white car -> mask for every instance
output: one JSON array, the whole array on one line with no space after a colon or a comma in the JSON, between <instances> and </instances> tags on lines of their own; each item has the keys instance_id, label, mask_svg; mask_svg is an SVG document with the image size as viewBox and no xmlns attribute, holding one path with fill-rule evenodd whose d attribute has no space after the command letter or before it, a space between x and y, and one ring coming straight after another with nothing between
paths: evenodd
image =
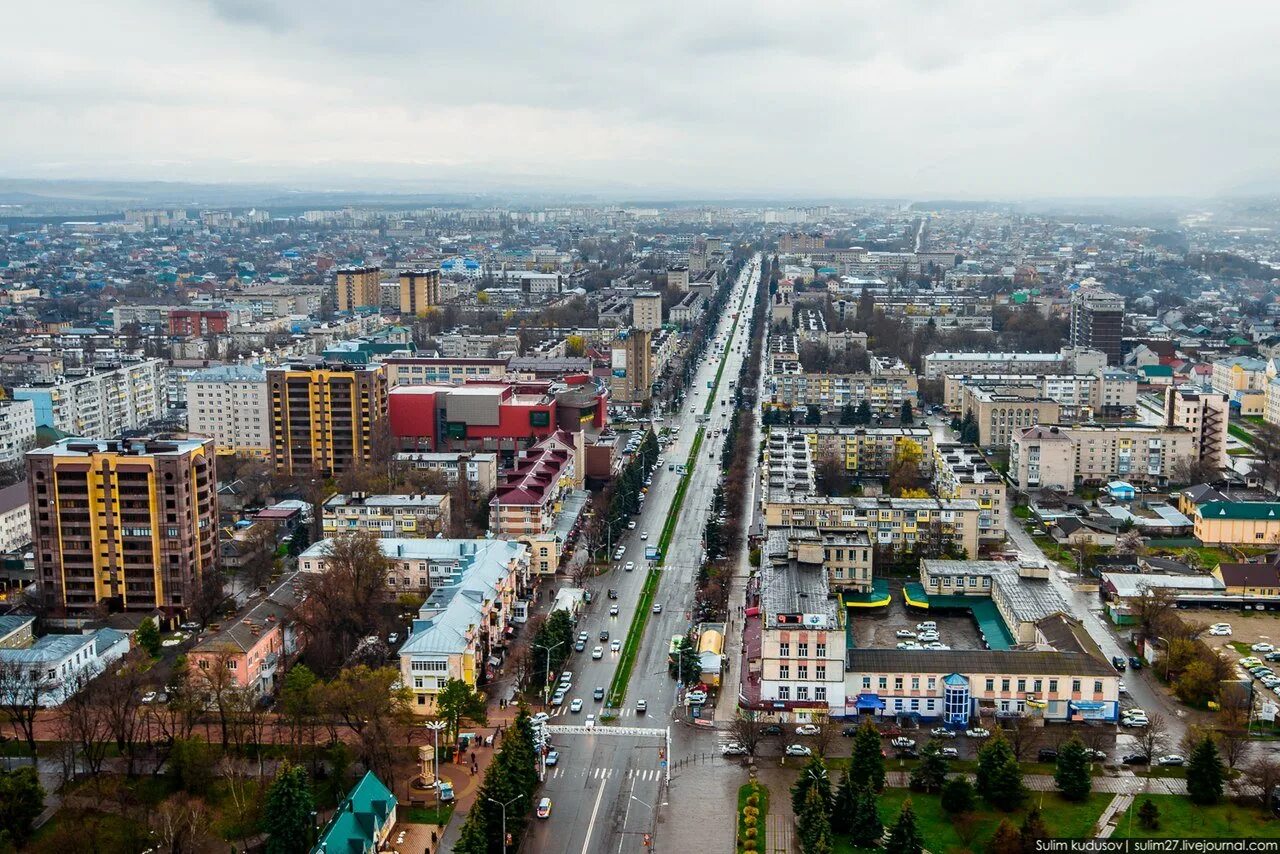
<instances>
[{"instance_id":1,"label":"white car","mask_svg":"<svg viewBox=\"0 0 1280 854\"><path fill-rule=\"evenodd\" d=\"M785 754L789 756L802 756L807 757L812 755L811 749L803 745L797 744L790 744L785 749Z\"/></svg>"},{"instance_id":2,"label":"white car","mask_svg":"<svg viewBox=\"0 0 1280 854\"><path fill-rule=\"evenodd\" d=\"M586 718L584 723L584 727L589 729L595 727L596 719L595 714L588 714Z\"/></svg>"},{"instance_id":3,"label":"white car","mask_svg":"<svg viewBox=\"0 0 1280 854\"><path fill-rule=\"evenodd\" d=\"M1274 645L1264 642L1254 643L1250 648L1252 651L1266 653L1275 651Z\"/></svg>"},{"instance_id":4,"label":"white car","mask_svg":"<svg viewBox=\"0 0 1280 854\"><path fill-rule=\"evenodd\" d=\"M748 751L744 745L736 742L730 742L722 746L722 755L729 756L736 756L747 755Z\"/></svg>"},{"instance_id":5,"label":"white car","mask_svg":"<svg viewBox=\"0 0 1280 854\"><path fill-rule=\"evenodd\" d=\"M595 646L592 651L592 659L597 660L601 659L603 656L603 648L600 646Z\"/></svg>"},{"instance_id":6,"label":"white car","mask_svg":"<svg viewBox=\"0 0 1280 854\"><path fill-rule=\"evenodd\" d=\"M1228 636L1232 634L1232 626L1228 623L1215 623L1210 626L1209 630L1210 634L1224 635Z\"/></svg>"},{"instance_id":7,"label":"white car","mask_svg":"<svg viewBox=\"0 0 1280 854\"><path fill-rule=\"evenodd\" d=\"M536 724L546 722L550 716L545 712L538 712L532 716L531 721Z\"/></svg>"},{"instance_id":8,"label":"white car","mask_svg":"<svg viewBox=\"0 0 1280 854\"><path fill-rule=\"evenodd\" d=\"M621 641L615 640L611 642L610 648L611 652L616 653L620 652L621 646Z\"/></svg>"},{"instance_id":9,"label":"white car","mask_svg":"<svg viewBox=\"0 0 1280 854\"><path fill-rule=\"evenodd\" d=\"M615 605L610 606L609 615L617 617L619 613L619 606Z\"/></svg>"},{"instance_id":10,"label":"white car","mask_svg":"<svg viewBox=\"0 0 1280 854\"><path fill-rule=\"evenodd\" d=\"M634 561L627 561L624 568L626 572L630 572L634 570L635 566Z\"/></svg>"},{"instance_id":11,"label":"white car","mask_svg":"<svg viewBox=\"0 0 1280 854\"><path fill-rule=\"evenodd\" d=\"M965 735L971 738L982 739L990 737L991 733L987 728L975 727L965 731Z\"/></svg>"},{"instance_id":12,"label":"white car","mask_svg":"<svg viewBox=\"0 0 1280 854\"><path fill-rule=\"evenodd\" d=\"M1124 695L1128 695L1128 690L1123 680L1118 681L1118 690L1119 694Z\"/></svg>"},{"instance_id":13,"label":"white car","mask_svg":"<svg viewBox=\"0 0 1280 854\"><path fill-rule=\"evenodd\" d=\"M144 704L150 704L155 702L157 695L155 691L148 691L142 696L141 701Z\"/></svg>"},{"instance_id":14,"label":"white car","mask_svg":"<svg viewBox=\"0 0 1280 854\"><path fill-rule=\"evenodd\" d=\"M918 631L937 631L937 624L933 621L925 621L917 624L916 629Z\"/></svg>"},{"instance_id":15,"label":"white car","mask_svg":"<svg viewBox=\"0 0 1280 854\"><path fill-rule=\"evenodd\" d=\"M917 742L913 739L905 737L898 737L891 740L890 744L895 748L904 749L914 748Z\"/></svg>"},{"instance_id":16,"label":"white car","mask_svg":"<svg viewBox=\"0 0 1280 854\"><path fill-rule=\"evenodd\" d=\"M958 737L958 733L953 730L948 729L944 727L936 727L930 730L930 735L935 738L939 738L950 739Z\"/></svg>"},{"instance_id":17,"label":"white car","mask_svg":"<svg viewBox=\"0 0 1280 854\"><path fill-rule=\"evenodd\" d=\"M1176 767L1185 765L1185 758L1177 754L1169 754L1160 757L1156 760L1156 764L1162 766L1169 766Z\"/></svg>"},{"instance_id":18,"label":"white car","mask_svg":"<svg viewBox=\"0 0 1280 854\"><path fill-rule=\"evenodd\" d=\"M930 650L950 650L951 648L949 645L938 642L931 642L926 644L924 648Z\"/></svg>"},{"instance_id":19,"label":"white car","mask_svg":"<svg viewBox=\"0 0 1280 854\"><path fill-rule=\"evenodd\" d=\"M646 540L648 539L648 535L647 531L642 531L640 536L641 540Z\"/></svg>"},{"instance_id":20,"label":"white car","mask_svg":"<svg viewBox=\"0 0 1280 854\"><path fill-rule=\"evenodd\" d=\"M952 759L959 759L959 752L957 748L951 747L942 747L938 749L938 755L943 758Z\"/></svg>"},{"instance_id":21,"label":"white car","mask_svg":"<svg viewBox=\"0 0 1280 854\"><path fill-rule=\"evenodd\" d=\"M917 635L914 631L903 629L905 630L899 630L895 633L895 637L899 639L915 639Z\"/></svg>"},{"instance_id":22,"label":"white car","mask_svg":"<svg viewBox=\"0 0 1280 854\"><path fill-rule=\"evenodd\" d=\"M575 698L570 705L570 713L580 713L583 708L583 700L579 698Z\"/></svg>"},{"instance_id":23,"label":"white car","mask_svg":"<svg viewBox=\"0 0 1280 854\"><path fill-rule=\"evenodd\" d=\"M629 530L633 530L637 527L637 523L633 520L627 522L627 527Z\"/></svg>"},{"instance_id":24,"label":"white car","mask_svg":"<svg viewBox=\"0 0 1280 854\"><path fill-rule=\"evenodd\" d=\"M940 640L940 636L935 632L925 631L927 632L921 632L917 637L917 641L923 644L928 643L937 642Z\"/></svg>"},{"instance_id":25,"label":"white car","mask_svg":"<svg viewBox=\"0 0 1280 854\"><path fill-rule=\"evenodd\" d=\"M705 703L707 699L707 695L704 691L698 690L692 690L686 696L686 702L693 704L698 704Z\"/></svg>"},{"instance_id":26,"label":"white car","mask_svg":"<svg viewBox=\"0 0 1280 854\"><path fill-rule=\"evenodd\" d=\"M925 649L922 645L913 641L904 641L897 644L896 648L900 650L916 650Z\"/></svg>"},{"instance_id":27,"label":"white car","mask_svg":"<svg viewBox=\"0 0 1280 854\"><path fill-rule=\"evenodd\" d=\"M1121 720L1121 725L1127 727L1146 727L1150 722L1146 715L1135 715L1126 717Z\"/></svg>"},{"instance_id":28,"label":"white car","mask_svg":"<svg viewBox=\"0 0 1280 854\"><path fill-rule=\"evenodd\" d=\"M820 731L820 727L813 724L803 724L796 727L795 731L797 735L808 736L817 735Z\"/></svg>"}]
</instances>

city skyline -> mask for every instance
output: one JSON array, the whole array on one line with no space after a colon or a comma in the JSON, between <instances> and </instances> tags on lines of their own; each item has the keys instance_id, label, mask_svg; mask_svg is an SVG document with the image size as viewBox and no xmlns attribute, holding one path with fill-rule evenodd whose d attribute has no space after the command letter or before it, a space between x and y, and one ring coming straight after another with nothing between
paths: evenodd
<instances>
[{"instance_id":1,"label":"city skyline","mask_svg":"<svg viewBox=\"0 0 1280 854\"><path fill-rule=\"evenodd\" d=\"M0 174L11 178L255 182L347 190L596 192L638 196L936 197L987 198L1212 195L1275 187L1278 176L1269 157L1279 127L1259 105L1280 80L1265 58L1268 9L1245 16L1210 14L1191 4L1077 4L1067 13L1045 4L942 8L926 3L833 10L822 5L611 8L569 4L527 9L381 4L354 12L336 4L212 2L181 10L144 0L68 14L32 5L14 11L15 32L30 32L0 59L8 81L0 106L20 131L0 140Z\"/></svg>"}]
</instances>

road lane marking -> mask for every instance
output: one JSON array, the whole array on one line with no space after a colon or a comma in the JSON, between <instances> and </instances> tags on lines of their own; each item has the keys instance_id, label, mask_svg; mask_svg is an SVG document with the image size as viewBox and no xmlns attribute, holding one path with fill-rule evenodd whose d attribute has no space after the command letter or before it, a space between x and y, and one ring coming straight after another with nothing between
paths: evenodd
<instances>
[{"instance_id":1,"label":"road lane marking","mask_svg":"<svg viewBox=\"0 0 1280 854\"><path fill-rule=\"evenodd\" d=\"M605 785L600 785L598 793L589 822L586 835L582 849L581 854L587 854L590 850L590 843L592 834L605 789Z\"/></svg>"}]
</instances>

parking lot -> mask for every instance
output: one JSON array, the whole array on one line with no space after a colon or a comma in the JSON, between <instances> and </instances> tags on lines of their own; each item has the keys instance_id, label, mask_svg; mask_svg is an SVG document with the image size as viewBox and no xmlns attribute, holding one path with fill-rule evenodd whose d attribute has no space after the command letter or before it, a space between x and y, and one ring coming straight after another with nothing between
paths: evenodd
<instances>
[{"instance_id":1,"label":"parking lot","mask_svg":"<svg viewBox=\"0 0 1280 854\"><path fill-rule=\"evenodd\" d=\"M1212 636L1204 635L1204 640L1215 648L1227 648L1232 643L1250 645L1261 642L1269 643L1280 649L1280 612L1240 611L1229 611L1214 609L1198 609L1194 610L1179 610L1179 615L1189 623L1209 625L1220 622L1228 623L1232 628L1232 635L1227 637ZM1233 654L1233 660L1239 657L1248 653Z\"/></svg>"},{"instance_id":2,"label":"parking lot","mask_svg":"<svg viewBox=\"0 0 1280 854\"><path fill-rule=\"evenodd\" d=\"M902 601L900 591L894 588L894 601L889 607L868 613L854 612L855 643L861 648L893 648L903 640L895 636L898 630L915 631L918 624L924 621L936 621L940 642L954 649L982 649L983 645L972 618L967 613L946 613L940 614L915 611L909 611Z\"/></svg>"}]
</instances>

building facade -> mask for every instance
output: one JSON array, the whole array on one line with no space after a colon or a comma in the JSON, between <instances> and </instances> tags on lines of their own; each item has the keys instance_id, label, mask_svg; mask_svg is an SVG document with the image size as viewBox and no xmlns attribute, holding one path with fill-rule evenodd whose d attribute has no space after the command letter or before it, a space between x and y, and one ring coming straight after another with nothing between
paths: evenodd
<instances>
[{"instance_id":1,"label":"building facade","mask_svg":"<svg viewBox=\"0 0 1280 854\"><path fill-rule=\"evenodd\" d=\"M1081 290L1072 295L1070 322L1070 342L1073 347L1098 350L1106 354L1108 365L1119 365L1122 359L1122 344L1125 303L1123 297L1099 291Z\"/></svg>"},{"instance_id":2,"label":"building facade","mask_svg":"<svg viewBox=\"0 0 1280 854\"><path fill-rule=\"evenodd\" d=\"M48 384L14 388L13 398L33 401L37 426L49 427L73 436L113 436L125 431L142 429L166 414L167 386L165 363L158 359L146 359L109 368L95 368L76 376L69 376Z\"/></svg>"},{"instance_id":3,"label":"building facade","mask_svg":"<svg viewBox=\"0 0 1280 854\"><path fill-rule=\"evenodd\" d=\"M393 462L398 466L405 469L440 472L444 477L448 486L453 487L464 481L472 495L484 496L492 493L496 486L498 470L497 454L480 452L400 452L393 457Z\"/></svg>"},{"instance_id":4,"label":"building facade","mask_svg":"<svg viewBox=\"0 0 1280 854\"><path fill-rule=\"evenodd\" d=\"M266 371L271 413L271 460L276 470L281 473L329 476L343 473L374 458L377 443L386 441L388 403L386 374L382 365L321 364L317 366L287 366Z\"/></svg>"},{"instance_id":5,"label":"building facade","mask_svg":"<svg viewBox=\"0 0 1280 854\"><path fill-rule=\"evenodd\" d=\"M255 366L227 365L193 373L187 382L187 428L192 435L212 437L218 452L266 459L271 449L271 410L265 369Z\"/></svg>"},{"instance_id":6,"label":"building facade","mask_svg":"<svg viewBox=\"0 0 1280 854\"><path fill-rule=\"evenodd\" d=\"M401 272L399 276L399 310L402 315L420 316L426 314L428 309L438 306L442 303L440 287L441 274L437 268L433 270L411 271Z\"/></svg>"},{"instance_id":7,"label":"building facade","mask_svg":"<svg viewBox=\"0 0 1280 854\"><path fill-rule=\"evenodd\" d=\"M402 538L429 537L449 532L451 523L451 499L448 494L372 495L355 494L334 494L322 504L322 520L324 537L332 537L351 532L368 531L381 538Z\"/></svg>"},{"instance_id":8,"label":"building facade","mask_svg":"<svg viewBox=\"0 0 1280 854\"><path fill-rule=\"evenodd\" d=\"M342 268L336 271L335 296L335 309L340 312L351 312L358 308L371 307L375 309L379 307L381 299L380 288L381 269L375 266Z\"/></svg>"}]
</instances>

